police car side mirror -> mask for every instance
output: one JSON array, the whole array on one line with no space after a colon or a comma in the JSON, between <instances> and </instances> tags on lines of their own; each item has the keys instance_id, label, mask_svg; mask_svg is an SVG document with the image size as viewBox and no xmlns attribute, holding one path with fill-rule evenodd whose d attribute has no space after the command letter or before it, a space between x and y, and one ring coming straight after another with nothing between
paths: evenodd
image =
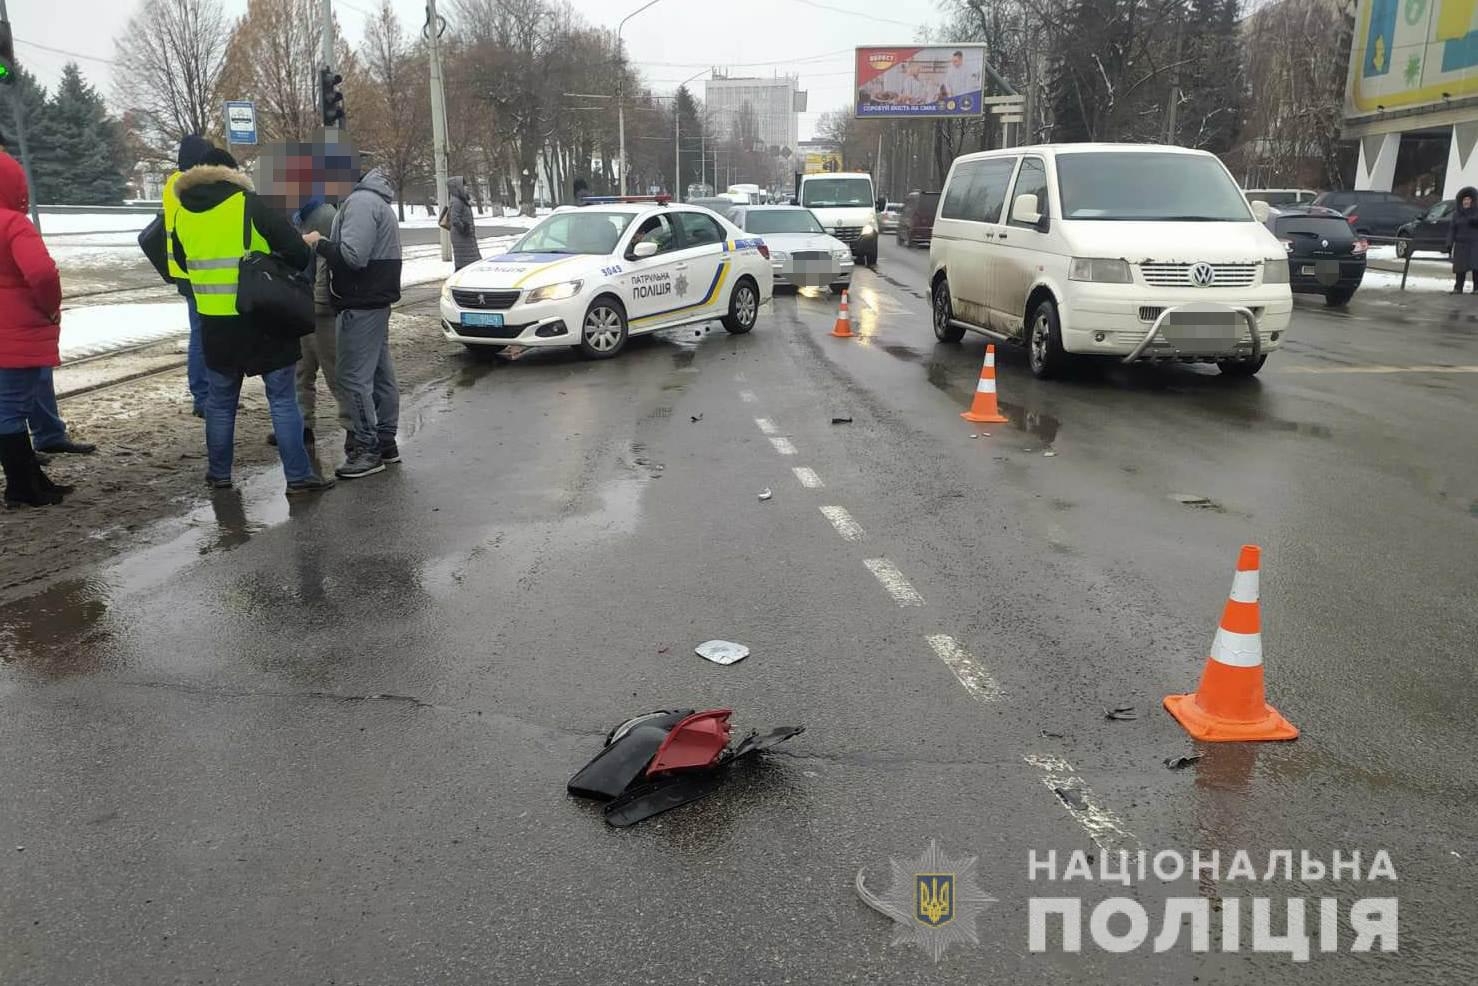
<instances>
[{"instance_id":1,"label":"police car side mirror","mask_svg":"<svg viewBox=\"0 0 1478 986\"><path fill-rule=\"evenodd\" d=\"M653 257L658 251L658 247L656 243L652 241L642 241L634 245L631 251L631 256L636 259L643 259Z\"/></svg>"}]
</instances>

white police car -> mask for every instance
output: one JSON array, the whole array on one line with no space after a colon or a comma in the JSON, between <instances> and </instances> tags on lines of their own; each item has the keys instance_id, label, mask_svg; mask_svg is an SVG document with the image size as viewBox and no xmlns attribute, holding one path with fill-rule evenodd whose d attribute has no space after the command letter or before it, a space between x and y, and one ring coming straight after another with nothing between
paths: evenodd
<instances>
[{"instance_id":1,"label":"white police car","mask_svg":"<svg viewBox=\"0 0 1478 986\"><path fill-rule=\"evenodd\" d=\"M559 209L533 228L506 253L473 264L449 277L441 293L440 310L445 338L470 347L577 347L590 358L609 358L622 351L629 336L718 318L731 333L748 333L755 325L760 307L772 298L770 253L764 243L706 209L668 205L662 200L590 199L583 207Z\"/></svg>"}]
</instances>

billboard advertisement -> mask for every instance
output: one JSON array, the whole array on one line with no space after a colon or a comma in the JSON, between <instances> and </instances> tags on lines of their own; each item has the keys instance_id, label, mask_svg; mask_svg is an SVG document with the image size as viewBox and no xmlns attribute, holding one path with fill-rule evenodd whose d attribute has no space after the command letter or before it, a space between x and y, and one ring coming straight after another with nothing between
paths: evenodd
<instances>
[{"instance_id":1,"label":"billboard advertisement","mask_svg":"<svg viewBox=\"0 0 1478 986\"><path fill-rule=\"evenodd\" d=\"M1370 0L1359 5L1351 59L1346 115L1352 117L1424 106L1441 106L1452 100L1478 94L1478 0Z\"/></svg>"},{"instance_id":2,"label":"billboard advertisement","mask_svg":"<svg viewBox=\"0 0 1478 986\"><path fill-rule=\"evenodd\" d=\"M984 47L976 45L947 45L924 47L864 47L856 50L856 117L969 117L981 115L984 71Z\"/></svg>"}]
</instances>

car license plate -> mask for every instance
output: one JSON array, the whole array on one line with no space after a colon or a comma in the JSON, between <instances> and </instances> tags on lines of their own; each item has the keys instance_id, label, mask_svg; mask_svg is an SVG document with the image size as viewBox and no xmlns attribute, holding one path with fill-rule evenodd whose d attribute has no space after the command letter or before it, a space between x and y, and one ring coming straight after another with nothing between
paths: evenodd
<instances>
[{"instance_id":1,"label":"car license plate","mask_svg":"<svg viewBox=\"0 0 1478 986\"><path fill-rule=\"evenodd\" d=\"M461 319L463 325L471 327L482 327L501 328L504 324L504 315L500 313L464 312Z\"/></svg>"}]
</instances>

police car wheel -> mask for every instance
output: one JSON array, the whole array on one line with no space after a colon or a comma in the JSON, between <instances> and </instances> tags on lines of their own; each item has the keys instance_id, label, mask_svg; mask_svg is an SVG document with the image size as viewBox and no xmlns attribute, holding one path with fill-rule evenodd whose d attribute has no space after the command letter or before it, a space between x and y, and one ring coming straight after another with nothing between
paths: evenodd
<instances>
[{"instance_id":1,"label":"police car wheel","mask_svg":"<svg viewBox=\"0 0 1478 986\"><path fill-rule=\"evenodd\" d=\"M593 301L583 320L579 348L584 356L594 359L603 359L615 356L623 349L628 337L628 329L625 311L618 300L609 296L603 296Z\"/></svg>"},{"instance_id":2,"label":"police car wheel","mask_svg":"<svg viewBox=\"0 0 1478 986\"><path fill-rule=\"evenodd\" d=\"M752 281L743 277L731 293L729 313L722 320L724 326L731 334L743 334L751 331L757 320L759 301L758 291Z\"/></svg>"}]
</instances>

